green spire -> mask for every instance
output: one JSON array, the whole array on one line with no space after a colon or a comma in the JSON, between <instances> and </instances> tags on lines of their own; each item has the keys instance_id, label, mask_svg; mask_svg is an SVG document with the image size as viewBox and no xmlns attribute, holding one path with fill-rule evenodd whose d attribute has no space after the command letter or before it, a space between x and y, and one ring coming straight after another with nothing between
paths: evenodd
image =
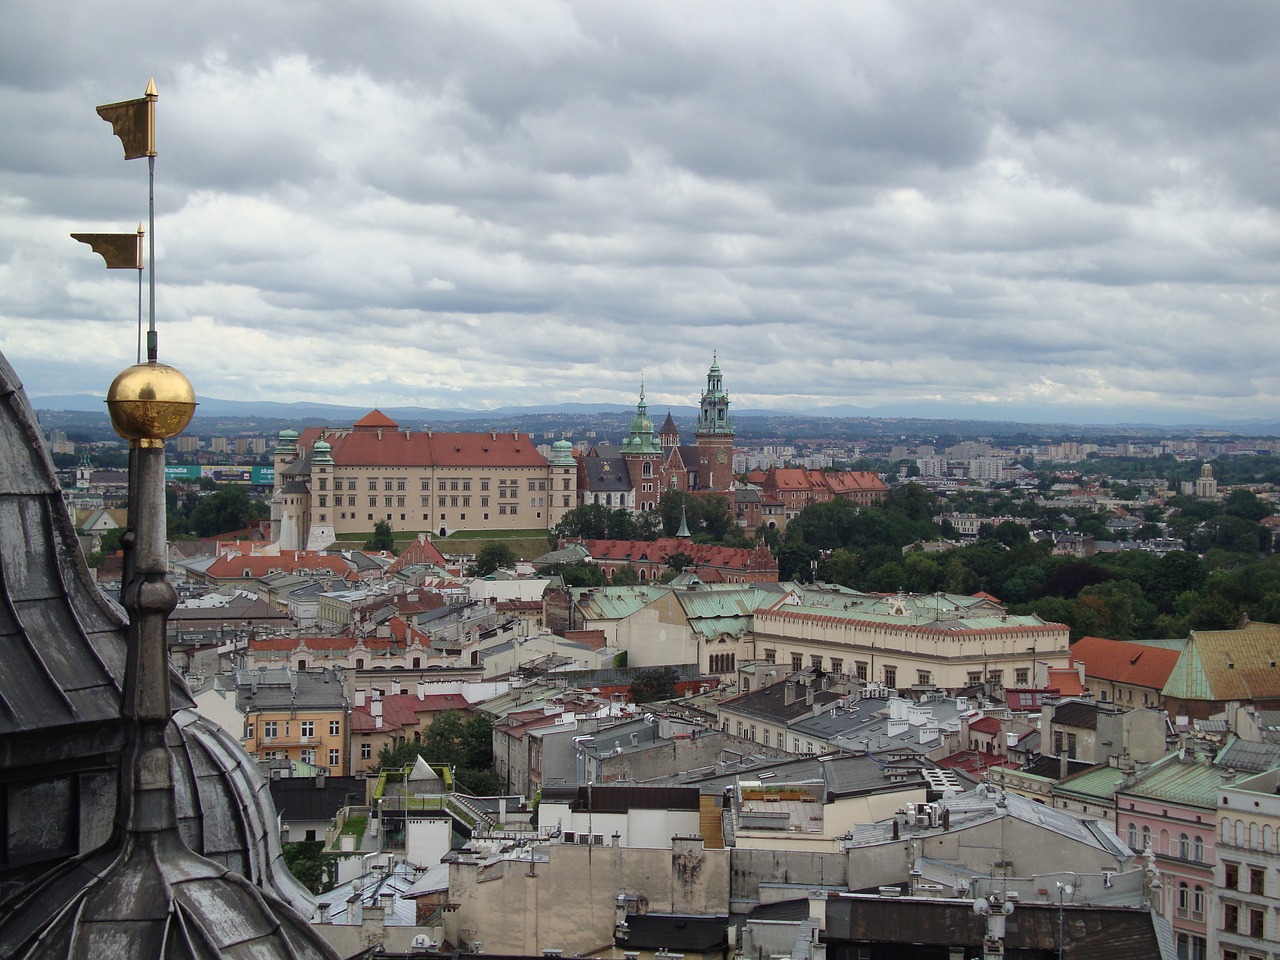
<instances>
[{"instance_id":1,"label":"green spire","mask_svg":"<svg viewBox=\"0 0 1280 960\"><path fill-rule=\"evenodd\" d=\"M681 505L681 523L676 535L677 538L686 539L691 539L691 533L688 527L687 522L685 504Z\"/></svg>"},{"instance_id":2,"label":"green spire","mask_svg":"<svg viewBox=\"0 0 1280 960\"><path fill-rule=\"evenodd\" d=\"M623 442L623 452L629 454L658 454L662 452L656 440L652 422L647 413L643 382L642 383L635 416L632 421L628 435Z\"/></svg>"}]
</instances>

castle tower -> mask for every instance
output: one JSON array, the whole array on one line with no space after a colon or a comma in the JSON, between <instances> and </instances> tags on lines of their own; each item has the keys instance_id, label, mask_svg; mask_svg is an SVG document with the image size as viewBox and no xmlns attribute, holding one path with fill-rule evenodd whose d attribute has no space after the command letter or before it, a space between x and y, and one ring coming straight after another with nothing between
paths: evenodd
<instances>
[{"instance_id":1,"label":"castle tower","mask_svg":"<svg viewBox=\"0 0 1280 960\"><path fill-rule=\"evenodd\" d=\"M698 456L697 468L699 489L719 491L728 491L732 484L732 460L734 433L729 411L729 398L723 387L721 371L713 355L713 363L708 373L706 390L702 394L699 417L695 433Z\"/></svg>"},{"instance_id":2,"label":"castle tower","mask_svg":"<svg viewBox=\"0 0 1280 960\"><path fill-rule=\"evenodd\" d=\"M337 540L327 493L307 496L307 503L310 508L307 527L306 550L321 552ZM318 440L312 445L311 475L308 493L311 494L311 485L320 490L327 490L334 467L330 444L323 440Z\"/></svg>"}]
</instances>

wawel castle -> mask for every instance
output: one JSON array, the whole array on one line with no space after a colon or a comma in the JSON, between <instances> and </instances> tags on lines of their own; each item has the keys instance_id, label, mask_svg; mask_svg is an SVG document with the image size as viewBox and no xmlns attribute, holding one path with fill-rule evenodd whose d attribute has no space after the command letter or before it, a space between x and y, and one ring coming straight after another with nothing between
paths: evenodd
<instances>
[{"instance_id":1,"label":"wawel castle","mask_svg":"<svg viewBox=\"0 0 1280 960\"><path fill-rule=\"evenodd\" d=\"M275 486L272 501L272 537L282 550L321 550L340 538L365 535L381 520L396 530L428 531L445 535L461 529L550 529L581 502L635 510L655 509L663 489L730 491L733 432L719 366L713 363L702 398L695 445L680 447L670 415L660 440L655 436L642 393L635 420L621 448L597 448L578 458L567 439L553 443L549 459L538 451L530 435L517 433L448 433L406 430L376 409L349 427L282 431L274 454Z\"/></svg>"}]
</instances>

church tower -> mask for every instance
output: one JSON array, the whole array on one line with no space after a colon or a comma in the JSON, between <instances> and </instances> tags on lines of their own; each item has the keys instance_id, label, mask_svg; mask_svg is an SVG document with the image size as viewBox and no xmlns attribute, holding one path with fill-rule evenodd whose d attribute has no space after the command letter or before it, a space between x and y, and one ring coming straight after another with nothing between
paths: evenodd
<instances>
[{"instance_id":1,"label":"church tower","mask_svg":"<svg viewBox=\"0 0 1280 960\"><path fill-rule=\"evenodd\" d=\"M706 389L702 395L699 417L695 433L698 458L697 469L699 489L719 491L731 490L734 431L729 413L729 397L724 390L721 371L713 354L713 363L708 373Z\"/></svg>"},{"instance_id":2,"label":"church tower","mask_svg":"<svg viewBox=\"0 0 1280 960\"><path fill-rule=\"evenodd\" d=\"M636 511L656 509L661 492L660 474L662 463L662 451L655 436L652 421L647 412L643 383L636 411L627 437L622 441L621 454L630 476L633 494L632 503Z\"/></svg>"}]
</instances>

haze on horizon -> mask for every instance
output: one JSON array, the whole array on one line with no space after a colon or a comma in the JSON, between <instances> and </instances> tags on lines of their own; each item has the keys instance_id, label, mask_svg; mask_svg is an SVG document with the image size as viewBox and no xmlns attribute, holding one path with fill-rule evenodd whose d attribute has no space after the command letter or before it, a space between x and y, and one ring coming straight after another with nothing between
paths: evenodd
<instances>
[{"instance_id":1,"label":"haze on horizon","mask_svg":"<svg viewBox=\"0 0 1280 960\"><path fill-rule=\"evenodd\" d=\"M161 358L182 368L206 397L463 409L573 402L633 403L642 376L651 408L694 403L715 350L736 408L811 410L834 403L882 410L938 401L990 419L1126 419L1146 413L1274 420L1280 398L1277 302L1280 8L1264 2L1041 5L838 3L371 2L362 4L140 3L125 8L15 0L0 38L0 347L34 396L101 392L135 354L136 282L67 237L73 231L130 232L146 215L146 161L126 161L94 105L141 96L149 75L157 82L157 281Z\"/></svg>"}]
</instances>

